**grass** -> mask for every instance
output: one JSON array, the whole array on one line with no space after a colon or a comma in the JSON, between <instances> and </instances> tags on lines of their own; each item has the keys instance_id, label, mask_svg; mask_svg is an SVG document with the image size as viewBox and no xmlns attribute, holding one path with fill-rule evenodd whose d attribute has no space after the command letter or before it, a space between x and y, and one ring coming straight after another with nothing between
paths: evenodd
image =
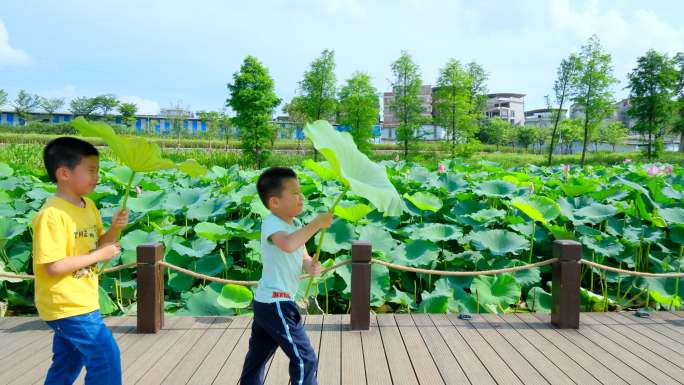
<instances>
[{"instance_id":1,"label":"grass","mask_svg":"<svg viewBox=\"0 0 684 385\"><path fill-rule=\"evenodd\" d=\"M176 161L181 161L191 158L208 167L219 166L226 168L236 164L246 168L253 167L253 163L240 152L220 150L210 151L206 149L183 149L167 148L162 150L164 156ZM0 152L0 161L11 165L15 168L34 170L41 174L43 169L42 156L43 144L35 143L31 144L9 144L4 146ZM525 154L498 152L477 152L469 159L476 161L484 160L496 163L505 168L518 167L531 164L539 166L546 166L547 156L538 154ZM587 154L587 165L606 165L621 164L627 157L635 162L648 162L644 155L638 152L624 153L597 152ZM304 159L313 157L312 152L308 150L300 153L272 153L263 166L287 166L300 165ZM424 165L431 169L436 169L440 161L449 158L447 153L435 151L424 151L410 154L408 160ZM684 153L666 152L656 161L680 166L684 166ZM557 155L553 157L552 165L567 164L578 164L580 160L580 153L570 155ZM372 160L378 161L395 159L397 153L382 152L369 155ZM109 149L105 148L101 150L102 159L111 159Z\"/></svg>"}]
</instances>

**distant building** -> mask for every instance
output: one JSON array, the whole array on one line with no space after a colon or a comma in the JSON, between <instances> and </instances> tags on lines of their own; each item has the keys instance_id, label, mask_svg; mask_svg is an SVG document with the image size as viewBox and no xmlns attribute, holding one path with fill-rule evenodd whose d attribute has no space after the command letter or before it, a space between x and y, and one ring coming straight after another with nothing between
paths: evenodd
<instances>
[{"instance_id":1,"label":"distant building","mask_svg":"<svg viewBox=\"0 0 684 385\"><path fill-rule=\"evenodd\" d=\"M498 118L508 120L513 125L525 125L525 113L524 100L525 94L513 93L493 93L488 95L486 118Z\"/></svg>"},{"instance_id":2,"label":"distant building","mask_svg":"<svg viewBox=\"0 0 684 385\"><path fill-rule=\"evenodd\" d=\"M552 126L555 122L555 112L559 110L557 109L542 108L544 109L538 109L527 111L525 113L525 120L524 125L530 125L540 127L548 127ZM566 109L560 109L560 120L566 119L568 110Z\"/></svg>"},{"instance_id":3,"label":"distant building","mask_svg":"<svg viewBox=\"0 0 684 385\"><path fill-rule=\"evenodd\" d=\"M633 118L628 115L628 111L631 106L629 99L626 98L613 104L614 108L613 112L603 120L608 121L620 121L624 126L628 128L631 132L636 122ZM570 107L570 118L575 119L584 117L584 111L582 107L576 104L572 104Z\"/></svg>"},{"instance_id":4,"label":"distant building","mask_svg":"<svg viewBox=\"0 0 684 385\"><path fill-rule=\"evenodd\" d=\"M614 104L615 110L613 116L613 120L616 120L622 122L624 126L628 128L631 132L636 122L635 123L635 119L634 119L628 115L628 111L631 106L629 99L626 98Z\"/></svg>"},{"instance_id":5,"label":"distant building","mask_svg":"<svg viewBox=\"0 0 684 385\"><path fill-rule=\"evenodd\" d=\"M178 119L177 116L182 116L182 126L186 132L190 132L194 134L206 131L206 122L194 116L192 112L176 109L161 110L166 114L152 115L136 115L134 126L138 132L146 131L167 134L171 132L172 121ZM35 122L50 123L55 124L71 122L76 117L71 113L60 112L52 114L52 121L48 114L43 112L35 112L30 114L30 121ZM0 124L11 126L21 126L25 125L24 119L17 114L14 110L0 110ZM117 114L107 115L112 123L117 125L124 124L122 117ZM101 119L102 115L93 114L92 117Z\"/></svg>"},{"instance_id":6,"label":"distant building","mask_svg":"<svg viewBox=\"0 0 684 385\"><path fill-rule=\"evenodd\" d=\"M431 123L433 118L433 100L432 95L434 90L431 85L422 85L420 91L420 96L422 100L423 111L421 114L429 123L423 124L417 129L417 134L426 140L438 140L444 138L444 131L442 127L436 126ZM397 137L397 129L401 123L396 117L391 107L391 105L394 100L394 93L390 91L383 94L383 113L382 134L381 136L382 140L395 141Z\"/></svg>"}]
</instances>

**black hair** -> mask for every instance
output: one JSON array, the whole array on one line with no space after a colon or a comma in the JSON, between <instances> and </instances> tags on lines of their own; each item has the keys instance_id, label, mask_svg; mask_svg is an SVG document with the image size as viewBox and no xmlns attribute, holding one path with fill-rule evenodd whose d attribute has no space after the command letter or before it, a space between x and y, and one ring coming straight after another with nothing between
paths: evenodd
<instances>
[{"instance_id":1,"label":"black hair","mask_svg":"<svg viewBox=\"0 0 684 385\"><path fill-rule=\"evenodd\" d=\"M49 177L53 182L57 182L56 175L56 170L60 167L66 167L73 170L81 161L84 157L93 156L99 156L98 150L91 144L85 141L71 137L60 137L50 141L45 147L43 153L43 159Z\"/></svg>"},{"instance_id":2,"label":"black hair","mask_svg":"<svg viewBox=\"0 0 684 385\"><path fill-rule=\"evenodd\" d=\"M296 174L292 169L284 167L271 167L263 172L258 179L257 184L257 192L264 206L268 208L268 201L270 197L278 196L282 193L283 187L283 181L287 179L297 178Z\"/></svg>"}]
</instances>

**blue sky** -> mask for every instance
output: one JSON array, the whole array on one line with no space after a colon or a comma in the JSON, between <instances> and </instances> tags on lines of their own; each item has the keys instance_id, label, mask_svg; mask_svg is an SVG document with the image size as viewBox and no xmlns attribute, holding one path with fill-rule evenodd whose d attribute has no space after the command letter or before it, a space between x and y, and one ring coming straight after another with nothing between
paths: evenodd
<instances>
[{"instance_id":1,"label":"blue sky","mask_svg":"<svg viewBox=\"0 0 684 385\"><path fill-rule=\"evenodd\" d=\"M625 80L637 57L651 48L672 54L684 50L684 2L676 0L651 2L633 0L615 1L524 0L520 1L414 0L274 0L252 1L103 0L99 1L73 0L50 1L28 0L2 0L0 11L0 86L13 98L20 88L46 96L71 98L111 92L123 100L136 102L145 113L180 103L194 110L218 110L224 105L227 94L226 84L247 54L255 55L267 66L276 83L276 93L287 102L294 94L304 69L325 48L335 49L338 85L357 70L370 73L379 92L389 90L390 64L406 49L420 66L425 84L434 84L440 68L451 58L479 62L489 74L488 88L490 92L525 92L527 109L544 107L544 95L550 94L558 62L581 46L591 34L597 34L613 57L616 77L622 81L616 88L616 98L625 96Z\"/></svg>"}]
</instances>

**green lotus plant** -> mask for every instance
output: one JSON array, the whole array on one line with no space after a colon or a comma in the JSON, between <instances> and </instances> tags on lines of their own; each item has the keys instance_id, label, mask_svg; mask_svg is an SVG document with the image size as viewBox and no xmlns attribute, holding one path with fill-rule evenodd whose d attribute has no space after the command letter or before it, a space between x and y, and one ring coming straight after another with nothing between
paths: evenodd
<instances>
[{"instance_id":1,"label":"green lotus plant","mask_svg":"<svg viewBox=\"0 0 684 385\"><path fill-rule=\"evenodd\" d=\"M137 173L173 169L177 169L193 177L198 177L207 173L207 169L194 160L190 159L180 163L176 163L171 160L162 157L161 150L156 144L148 142L145 138L118 136L110 125L100 122L90 122L81 117L74 120L73 125L83 137L98 137L107 144L115 157L132 171L125 189L125 193L121 208L125 211L133 181ZM107 260L98 272L102 273L111 260Z\"/></svg>"},{"instance_id":2,"label":"green lotus plant","mask_svg":"<svg viewBox=\"0 0 684 385\"><path fill-rule=\"evenodd\" d=\"M334 180L340 183L343 187L341 194L337 197L329 211L338 214L345 212L336 208L344 195L349 191L367 200L380 212L387 216L399 216L405 209L405 205L401 197L389 180L385 167L373 162L358 149L349 133L336 131L328 121L320 120L311 124L307 124L304 129L305 135L312 141L314 146L325 158L327 162L323 163L317 163L311 160L304 161L304 165L312 170L323 180ZM322 230L313 261L318 261L326 232ZM310 277L305 295L308 299L313 281Z\"/></svg>"}]
</instances>

